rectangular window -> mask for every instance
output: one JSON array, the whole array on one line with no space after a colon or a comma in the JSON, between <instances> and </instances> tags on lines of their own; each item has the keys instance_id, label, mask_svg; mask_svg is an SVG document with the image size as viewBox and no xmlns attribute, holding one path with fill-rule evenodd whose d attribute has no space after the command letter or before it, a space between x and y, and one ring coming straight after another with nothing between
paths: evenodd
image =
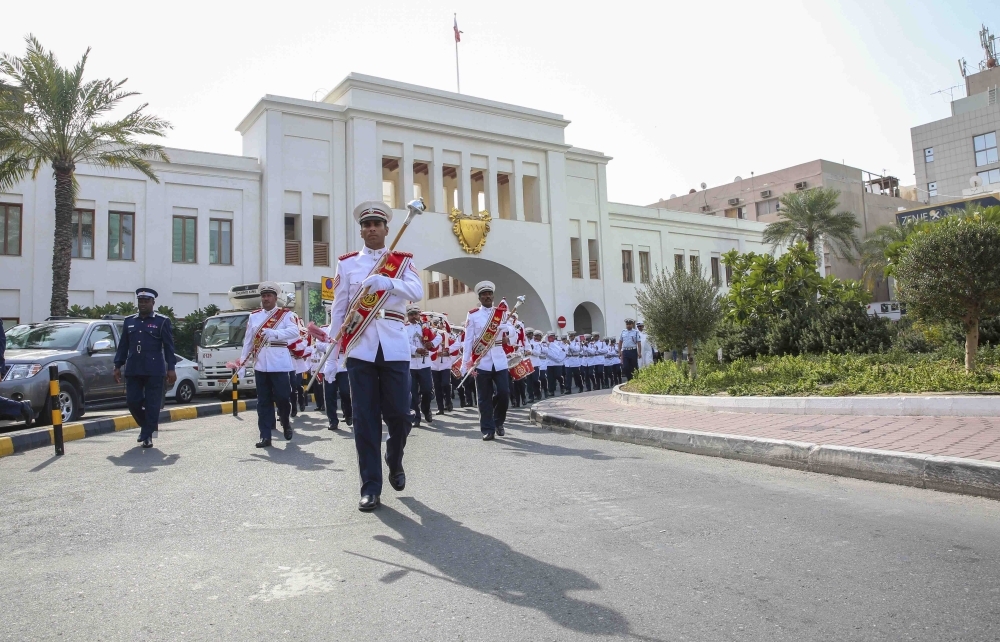
<instances>
[{"instance_id":1,"label":"rectangular window","mask_svg":"<svg viewBox=\"0 0 1000 642\"><path fill-rule=\"evenodd\" d=\"M632 250L622 250L622 259L623 281L626 282L634 282L633 271L633 267Z\"/></svg>"},{"instance_id":2,"label":"rectangular window","mask_svg":"<svg viewBox=\"0 0 1000 642\"><path fill-rule=\"evenodd\" d=\"M676 253L674 256L675 264L675 271L683 272L685 269L685 265L684 261L685 259L684 254L680 253Z\"/></svg>"},{"instance_id":3,"label":"rectangular window","mask_svg":"<svg viewBox=\"0 0 1000 642\"><path fill-rule=\"evenodd\" d=\"M978 175L982 181L983 185L986 185L1000 183L1000 169L994 169L983 171L978 173Z\"/></svg>"},{"instance_id":4,"label":"rectangular window","mask_svg":"<svg viewBox=\"0 0 1000 642\"><path fill-rule=\"evenodd\" d=\"M974 148L977 167L999 162L996 137L996 131L974 137Z\"/></svg>"},{"instance_id":5,"label":"rectangular window","mask_svg":"<svg viewBox=\"0 0 1000 642\"><path fill-rule=\"evenodd\" d=\"M196 263L196 217L173 216L173 221L172 244L172 261L175 263Z\"/></svg>"},{"instance_id":6,"label":"rectangular window","mask_svg":"<svg viewBox=\"0 0 1000 642\"><path fill-rule=\"evenodd\" d=\"M0 203L0 255L20 256L21 252L21 206L13 204L4 204Z\"/></svg>"},{"instance_id":7,"label":"rectangular window","mask_svg":"<svg viewBox=\"0 0 1000 642\"><path fill-rule=\"evenodd\" d=\"M450 285L451 285L449 277L445 277L441 282L441 297L447 297L451 295Z\"/></svg>"},{"instance_id":8,"label":"rectangular window","mask_svg":"<svg viewBox=\"0 0 1000 642\"><path fill-rule=\"evenodd\" d=\"M93 259L94 233L94 210L74 209L71 218L74 236L71 254L72 258L80 258Z\"/></svg>"},{"instance_id":9,"label":"rectangular window","mask_svg":"<svg viewBox=\"0 0 1000 642\"><path fill-rule=\"evenodd\" d=\"M938 194L936 182L929 182L927 186L928 195L935 198Z\"/></svg>"},{"instance_id":10,"label":"rectangular window","mask_svg":"<svg viewBox=\"0 0 1000 642\"><path fill-rule=\"evenodd\" d=\"M210 260L210 264L225 265L232 265L232 221L224 219L210 219L210 245L209 250Z\"/></svg>"},{"instance_id":11,"label":"rectangular window","mask_svg":"<svg viewBox=\"0 0 1000 642\"><path fill-rule=\"evenodd\" d=\"M755 204L757 217L759 218L765 215L774 214L778 213L779 209L779 198L773 198L763 201L759 201Z\"/></svg>"},{"instance_id":12,"label":"rectangular window","mask_svg":"<svg viewBox=\"0 0 1000 642\"><path fill-rule=\"evenodd\" d=\"M134 213L111 211L108 217L109 222L108 229L108 260L134 260Z\"/></svg>"},{"instance_id":13,"label":"rectangular window","mask_svg":"<svg viewBox=\"0 0 1000 642\"><path fill-rule=\"evenodd\" d=\"M733 275L732 266L730 265L725 265L726 283L727 287L731 285Z\"/></svg>"},{"instance_id":14,"label":"rectangular window","mask_svg":"<svg viewBox=\"0 0 1000 642\"><path fill-rule=\"evenodd\" d=\"M925 159L925 163L929 163L934 161L934 154L933 147L924 149Z\"/></svg>"},{"instance_id":15,"label":"rectangular window","mask_svg":"<svg viewBox=\"0 0 1000 642\"><path fill-rule=\"evenodd\" d=\"M640 283L648 283L650 279L650 257L648 251L639 251L638 254L639 259Z\"/></svg>"},{"instance_id":16,"label":"rectangular window","mask_svg":"<svg viewBox=\"0 0 1000 642\"><path fill-rule=\"evenodd\" d=\"M721 285L720 262L720 258L712 256L711 259L711 268L712 280L713 284L717 287Z\"/></svg>"},{"instance_id":17,"label":"rectangular window","mask_svg":"<svg viewBox=\"0 0 1000 642\"><path fill-rule=\"evenodd\" d=\"M690 266L692 274L700 274L700 264L698 255L690 255L689 260L690 258Z\"/></svg>"},{"instance_id":18,"label":"rectangular window","mask_svg":"<svg viewBox=\"0 0 1000 642\"><path fill-rule=\"evenodd\" d=\"M440 286L440 282L435 281L428 284L428 299L439 298Z\"/></svg>"},{"instance_id":19,"label":"rectangular window","mask_svg":"<svg viewBox=\"0 0 1000 642\"><path fill-rule=\"evenodd\" d=\"M593 239L588 239L588 256L589 278L595 280L600 279L600 276L598 260L598 245L597 240L592 238Z\"/></svg>"}]
</instances>

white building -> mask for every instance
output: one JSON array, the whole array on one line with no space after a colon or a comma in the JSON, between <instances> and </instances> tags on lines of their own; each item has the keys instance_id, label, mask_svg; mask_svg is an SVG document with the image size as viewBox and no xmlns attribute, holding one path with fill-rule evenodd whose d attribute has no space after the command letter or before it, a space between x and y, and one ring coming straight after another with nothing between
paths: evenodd
<instances>
[{"instance_id":1,"label":"white building","mask_svg":"<svg viewBox=\"0 0 1000 642\"><path fill-rule=\"evenodd\" d=\"M385 198L396 210L393 233L406 214L402 204L418 195L425 199L429 211L413 223L398 247L414 253L417 266L442 280L444 274L468 285L489 278L510 302L521 293L527 297L521 315L527 326L556 329L558 317L565 317L568 329L618 331L627 316L635 316L635 287L661 266L696 265L726 282L717 257L731 249L761 251L762 223L607 202L606 180L607 155L567 145L564 132L570 122L557 114L352 73L320 102L267 95L259 101L237 127L243 138L243 157L170 149L171 164L157 164L159 185L136 173L78 168L78 241L71 279L70 303L84 305L131 300L134 289L144 284L159 291L161 302L182 315L212 302L225 308L230 285L268 280L317 282L333 273L337 256L362 246L351 212L358 201ZM25 322L48 316L54 200L52 180L44 171L37 181L25 181L9 194L0 194L0 212L6 236L0 235L0 316ZM447 214L454 208L470 214L485 209L493 216L485 245L480 254L468 254L458 242ZM436 299L425 298L425 308L443 310L447 303L439 288ZM459 309L447 311L463 320L469 294Z\"/></svg>"}]
</instances>

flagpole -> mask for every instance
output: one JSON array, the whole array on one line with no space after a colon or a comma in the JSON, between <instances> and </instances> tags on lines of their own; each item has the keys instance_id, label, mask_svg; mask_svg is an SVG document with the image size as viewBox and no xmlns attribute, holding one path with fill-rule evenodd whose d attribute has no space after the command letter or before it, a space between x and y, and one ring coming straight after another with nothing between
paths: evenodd
<instances>
[{"instance_id":1,"label":"flagpole","mask_svg":"<svg viewBox=\"0 0 1000 642\"><path fill-rule=\"evenodd\" d=\"M456 75L457 93L461 93L460 84L459 59L458 45L459 41L456 33L455 45L456 63ZM454 14L456 29L457 33L457 13Z\"/></svg>"}]
</instances>

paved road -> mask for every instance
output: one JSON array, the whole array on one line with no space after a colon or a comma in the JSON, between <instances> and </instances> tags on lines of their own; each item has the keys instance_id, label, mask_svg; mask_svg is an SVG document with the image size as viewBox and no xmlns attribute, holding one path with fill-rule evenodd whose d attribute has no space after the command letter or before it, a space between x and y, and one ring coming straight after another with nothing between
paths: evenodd
<instances>
[{"instance_id":1,"label":"paved road","mask_svg":"<svg viewBox=\"0 0 1000 642\"><path fill-rule=\"evenodd\" d=\"M129 410L123 401L119 404L94 408L88 408L85 415L77 421L85 421L111 417L129 415ZM163 409L179 408L218 403L220 399L218 395L201 395L193 398L190 404L176 404L172 399L163 404ZM23 429L23 422L0 419L0 434L7 434Z\"/></svg>"},{"instance_id":2,"label":"paved road","mask_svg":"<svg viewBox=\"0 0 1000 642\"><path fill-rule=\"evenodd\" d=\"M0 577L1 639L20 640L560 640L601 639L702 640L996 640L1000 621L1000 502L799 472L581 437L529 427L518 410L505 439L484 444L468 417L414 431L406 452L407 490L383 494L384 505L373 515L356 511L358 479L351 435L329 432L314 412L297 419L298 435L265 453L254 449L254 416L216 417L165 425L153 450L136 449L134 430L71 442L63 459L41 449L0 460Z\"/></svg>"}]
</instances>

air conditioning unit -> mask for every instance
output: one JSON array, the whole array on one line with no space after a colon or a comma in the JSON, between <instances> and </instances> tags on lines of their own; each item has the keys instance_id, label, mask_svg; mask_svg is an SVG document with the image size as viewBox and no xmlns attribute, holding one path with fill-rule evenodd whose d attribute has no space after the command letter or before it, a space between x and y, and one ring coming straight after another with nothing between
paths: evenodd
<instances>
[{"instance_id":1,"label":"air conditioning unit","mask_svg":"<svg viewBox=\"0 0 1000 642\"><path fill-rule=\"evenodd\" d=\"M732 206L735 206L739 204L740 200L739 198L732 198L728 200L728 204Z\"/></svg>"},{"instance_id":2,"label":"air conditioning unit","mask_svg":"<svg viewBox=\"0 0 1000 642\"><path fill-rule=\"evenodd\" d=\"M764 190L760 192L760 197L763 198L770 198L772 193L771 190Z\"/></svg>"},{"instance_id":3,"label":"air conditioning unit","mask_svg":"<svg viewBox=\"0 0 1000 642\"><path fill-rule=\"evenodd\" d=\"M806 189L807 185L807 181L803 181L799 182L796 182L794 186L796 190L802 190Z\"/></svg>"},{"instance_id":4,"label":"air conditioning unit","mask_svg":"<svg viewBox=\"0 0 1000 642\"><path fill-rule=\"evenodd\" d=\"M707 205L703 205L700 209L704 212L711 212L712 209L711 206Z\"/></svg>"}]
</instances>

